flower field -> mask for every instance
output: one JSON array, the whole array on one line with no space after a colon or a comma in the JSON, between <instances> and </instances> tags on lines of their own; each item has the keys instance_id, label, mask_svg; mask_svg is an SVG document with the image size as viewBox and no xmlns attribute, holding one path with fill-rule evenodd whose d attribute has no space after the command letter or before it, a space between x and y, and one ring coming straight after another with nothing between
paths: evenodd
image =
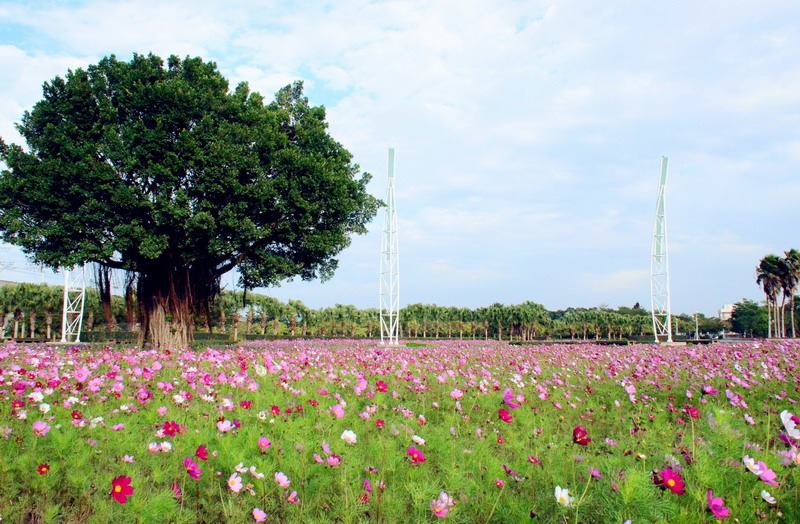
<instances>
[{"instance_id":1,"label":"flower field","mask_svg":"<svg viewBox=\"0 0 800 524\"><path fill-rule=\"evenodd\" d=\"M686 347L569 345L524 347L488 342L433 342L423 347L380 347L368 341L262 341L234 348L176 352L8 345L0 347L0 512L3 522L423 522L443 520L454 522L800 522L800 368L800 344L790 341Z\"/></svg>"}]
</instances>

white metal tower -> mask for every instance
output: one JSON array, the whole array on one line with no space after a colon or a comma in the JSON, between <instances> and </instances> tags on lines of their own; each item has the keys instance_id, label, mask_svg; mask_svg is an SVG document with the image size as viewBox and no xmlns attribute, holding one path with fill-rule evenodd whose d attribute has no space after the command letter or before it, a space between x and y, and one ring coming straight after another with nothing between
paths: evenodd
<instances>
[{"instance_id":1,"label":"white metal tower","mask_svg":"<svg viewBox=\"0 0 800 524\"><path fill-rule=\"evenodd\" d=\"M71 269L61 268L64 275L62 326L62 343L79 343L84 309L86 281L85 276L85 265L75 269Z\"/></svg>"},{"instance_id":2,"label":"white metal tower","mask_svg":"<svg viewBox=\"0 0 800 524\"><path fill-rule=\"evenodd\" d=\"M380 268L380 304L379 309L381 337L381 344L398 345L398 339L400 323L399 302L399 282L400 278L399 265L398 223L395 202L394 172L395 154L394 148L390 148L388 154L388 183L384 225L381 245Z\"/></svg>"},{"instance_id":3,"label":"white metal tower","mask_svg":"<svg viewBox=\"0 0 800 524\"><path fill-rule=\"evenodd\" d=\"M669 269L667 242L666 199L666 188L668 157L661 157L661 171L656 211L656 216L651 255L651 296L652 318L655 342L672 342L672 330Z\"/></svg>"}]
</instances>

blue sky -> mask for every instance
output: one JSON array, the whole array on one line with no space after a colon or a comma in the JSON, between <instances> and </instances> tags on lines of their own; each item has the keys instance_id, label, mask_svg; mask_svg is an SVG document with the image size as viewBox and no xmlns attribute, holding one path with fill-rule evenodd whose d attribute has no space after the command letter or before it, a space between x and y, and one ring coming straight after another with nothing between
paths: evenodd
<instances>
[{"instance_id":1,"label":"blue sky","mask_svg":"<svg viewBox=\"0 0 800 524\"><path fill-rule=\"evenodd\" d=\"M232 83L245 80L266 95L295 79L305 80L309 99L328 108L331 133L351 151L362 168L375 176L369 190L381 198L385 193L387 147L398 149L397 182L403 304L421 302L473 306L534 300L549 307L649 304L649 255L660 155L670 156L668 203L674 311L714 313L724 303L760 297L753 270L761 255L800 246L797 213L800 189L800 5L796 2L547 2L440 1L436 2L216 2L84 2L0 2L0 135L7 141L20 141L12 125L40 98L42 81L111 53L127 58L134 52L204 56L215 61ZM338 274L330 282L291 282L268 292L282 299L297 297L313 307L337 303L376 306L380 217L341 256ZM14 248L2 247L0 262L24 271L0 270L0 278L38 279L36 272Z\"/></svg>"}]
</instances>

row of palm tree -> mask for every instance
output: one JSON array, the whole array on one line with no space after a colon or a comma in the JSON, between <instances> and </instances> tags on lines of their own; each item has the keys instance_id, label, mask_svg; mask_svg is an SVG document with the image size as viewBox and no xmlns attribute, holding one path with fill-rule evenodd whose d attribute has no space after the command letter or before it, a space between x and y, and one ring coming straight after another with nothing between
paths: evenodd
<instances>
[{"instance_id":1,"label":"row of palm tree","mask_svg":"<svg viewBox=\"0 0 800 524\"><path fill-rule=\"evenodd\" d=\"M792 338L796 337L794 310L795 312L795 297L800 279L800 252L795 249L790 249L784 253L783 257L771 254L762 258L756 268L756 282L761 286L766 298L768 317L768 337L786 338L787 334L786 309L788 304L790 313L789 328Z\"/></svg>"}]
</instances>

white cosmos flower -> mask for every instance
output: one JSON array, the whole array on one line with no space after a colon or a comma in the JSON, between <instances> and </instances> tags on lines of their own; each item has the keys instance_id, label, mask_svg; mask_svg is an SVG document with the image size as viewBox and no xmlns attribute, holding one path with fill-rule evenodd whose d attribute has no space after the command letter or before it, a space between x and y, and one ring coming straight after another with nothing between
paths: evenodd
<instances>
[{"instance_id":1,"label":"white cosmos flower","mask_svg":"<svg viewBox=\"0 0 800 524\"><path fill-rule=\"evenodd\" d=\"M49 412L51 408L49 404L45 403L43 403L39 405L39 409L41 413L47 413Z\"/></svg>"},{"instance_id":2,"label":"white cosmos flower","mask_svg":"<svg viewBox=\"0 0 800 524\"><path fill-rule=\"evenodd\" d=\"M341 434L341 438L346 444L352 445L357 443L357 436L355 432L351 430L346 430Z\"/></svg>"},{"instance_id":3,"label":"white cosmos flower","mask_svg":"<svg viewBox=\"0 0 800 524\"><path fill-rule=\"evenodd\" d=\"M417 435L413 435L411 438L414 443L420 446L426 445L425 444L425 439Z\"/></svg>"},{"instance_id":4,"label":"white cosmos flower","mask_svg":"<svg viewBox=\"0 0 800 524\"><path fill-rule=\"evenodd\" d=\"M793 415L786 410L781 412L780 417L788 436L799 441L800 437L800 428L792 419Z\"/></svg>"},{"instance_id":5,"label":"white cosmos flower","mask_svg":"<svg viewBox=\"0 0 800 524\"><path fill-rule=\"evenodd\" d=\"M776 500L770 493L765 490L762 490L760 494L763 500L765 500L768 504L772 505L776 505Z\"/></svg>"},{"instance_id":6,"label":"white cosmos flower","mask_svg":"<svg viewBox=\"0 0 800 524\"><path fill-rule=\"evenodd\" d=\"M28 398L33 402L37 403L42 401L44 397L44 395L40 392L36 391L31 393Z\"/></svg>"},{"instance_id":7,"label":"white cosmos flower","mask_svg":"<svg viewBox=\"0 0 800 524\"><path fill-rule=\"evenodd\" d=\"M558 503L566 507L572 507L574 498L569 495L569 491L565 488L561 488L560 486L556 486L555 491L555 496Z\"/></svg>"},{"instance_id":8,"label":"white cosmos flower","mask_svg":"<svg viewBox=\"0 0 800 524\"><path fill-rule=\"evenodd\" d=\"M762 472L756 461L746 454L743 458L743 462L746 468L751 472L757 476L760 476Z\"/></svg>"},{"instance_id":9,"label":"white cosmos flower","mask_svg":"<svg viewBox=\"0 0 800 524\"><path fill-rule=\"evenodd\" d=\"M259 377L263 377L267 374L267 370L263 365L257 364L254 367L256 373Z\"/></svg>"}]
</instances>

